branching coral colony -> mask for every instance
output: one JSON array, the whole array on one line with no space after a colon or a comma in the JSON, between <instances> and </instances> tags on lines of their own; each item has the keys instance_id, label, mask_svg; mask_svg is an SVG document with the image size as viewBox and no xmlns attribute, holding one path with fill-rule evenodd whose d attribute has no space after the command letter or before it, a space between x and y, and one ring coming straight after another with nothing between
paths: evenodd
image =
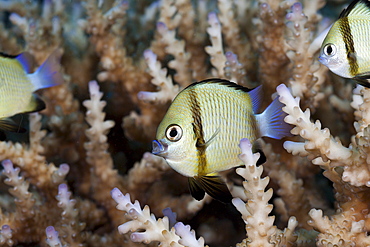
<instances>
[{"instance_id":1,"label":"branching coral colony","mask_svg":"<svg viewBox=\"0 0 370 247\"><path fill-rule=\"evenodd\" d=\"M316 61L323 31L334 19L324 18L318 11L324 7L334 18L344 6L336 1L309 0L209 1L172 0L152 1L133 1L95 0L77 1L47 0L43 1L3 0L0 4L1 14L0 51L15 55L25 50L33 55L37 66L56 48L64 49L62 64L65 81L62 85L39 92L45 101L48 108L42 112L29 114L29 128L26 134L7 135L6 141L0 141L0 158L2 165L0 204L0 246L136 246L140 245L183 246L332 246L370 246L370 191L369 126L370 90L346 81L330 73ZM258 154L253 154L248 139L240 140L240 158L243 167L222 173L234 197L232 205L224 205L207 197L201 201L193 200L186 187L187 179L173 172L164 160L149 153L151 140L170 102L179 91L191 83L211 77L225 78L248 87L263 85L266 105L276 96L285 106L286 122L292 124L294 137L283 141L259 140L268 162L257 167Z\"/></svg>"}]
</instances>

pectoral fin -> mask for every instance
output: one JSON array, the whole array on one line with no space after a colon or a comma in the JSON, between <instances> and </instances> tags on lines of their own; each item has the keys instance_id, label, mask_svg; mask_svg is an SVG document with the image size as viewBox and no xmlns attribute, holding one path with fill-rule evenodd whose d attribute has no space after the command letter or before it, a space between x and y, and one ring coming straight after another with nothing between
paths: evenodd
<instances>
[{"instance_id":1,"label":"pectoral fin","mask_svg":"<svg viewBox=\"0 0 370 247\"><path fill-rule=\"evenodd\" d=\"M189 179L190 190L192 195L195 199L199 200L203 199L204 195L204 191L205 192L215 199L220 201L224 203L230 203L232 199L232 196L227 186L221 177L217 175L209 174L211 175L197 176Z\"/></svg>"},{"instance_id":2,"label":"pectoral fin","mask_svg":"<svg viewBox=\"0 0 370 247\"><path fill-rule=\"evenodd\" d=\"M202 147L206 148L214 141L216 136L219 134L220 130L219 127L212 136L211 136L209 140L204 143L199 143L197 140L196 147Z\"/></svg>"}]
</instances>

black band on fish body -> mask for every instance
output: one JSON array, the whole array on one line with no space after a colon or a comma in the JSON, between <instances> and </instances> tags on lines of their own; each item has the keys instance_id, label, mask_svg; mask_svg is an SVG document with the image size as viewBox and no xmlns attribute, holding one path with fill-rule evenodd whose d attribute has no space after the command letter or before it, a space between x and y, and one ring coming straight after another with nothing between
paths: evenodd
<instances>
[{"instance_id":1,"label":"black band on fish body","mask_svg":"<svg viewBox=\"0 0 370 247\"><path fill-rule=\"evenodd\" d=\"M348 62L350 66L350 71L351 76L355 76L358 72L359 67L357 62L356 55L355 47L353 38L350 25L348 19L348 17L344 17L339 20L340 26L339 30L340 30L346 50L347 58Z\"/></svg>"},{"instance_id":2,"label":"black band on fish body","mask_svg":"<svg viewBox=\"0 0 370 247\"><path fill-rule=\"evenodd\" d=\"M189 179L190 184L190 190L193 197L198 200L202 199L204 196L204 191L208 194L215 199L225 203L230 203L232 198L230 192L221 177L217 176L207 176L201 175ZM204 172L207 167L208 161L207 162L206 150L207 146L204 138L204 134L202 116L200 105L198 100L198 96L195 90L189 90L190 102L191 109L193 121L192 123L194 135L196 139L196 145L198 160L198 174L204 174ZM210 141L212 141L212 136Z\"/></svg>"},{"instance_id":3,"label":"black band on fish body","mask_svg":"<svg viewBox=\"0 0 370 247\"><path fill-rule=\"evenodd\" d=\"M203 174L205 169L207 165L207 160L205 151L206 149L204 137L204 133L202 121L201 110L199 103L197 94L195 90L189 90L190 102L190 107L192 115L193 121L192 125L195 138L196 138L195 146L198 152L197 151L198 161L198 174Z\"/></svg>"}]
</instances>

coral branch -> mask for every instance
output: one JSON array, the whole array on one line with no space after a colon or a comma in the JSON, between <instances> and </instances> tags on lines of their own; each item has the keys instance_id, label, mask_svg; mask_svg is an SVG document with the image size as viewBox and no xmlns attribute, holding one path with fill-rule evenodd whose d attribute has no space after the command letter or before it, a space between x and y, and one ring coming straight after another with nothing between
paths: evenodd
<instances>
[{"instance_id":1,"label":"coral branch","mask_svg":"<svg viewBox=\"0 0 370 247\"><path fill-rule=\"evenodd\" d=\"M310 42L311 44L313 30L310 30L314 26L307 27L308 20L307 16L303 13L303 7L301 3L297 2L292 5L291 10L285 17L288 21L287 26L292 34L292 38L287 41L288 47L287 55L293 64L293 77L288 81L292 89L292 94L302 98L303 94L306 94L304 98L311 101L305 103L313 109L317 106L318 102L324 98L324 94L319 91L325 77L314 73L318 71L320 67L313 55L318 51L314 50L309 50ZM325 69L320 72L325 72ZM311 53L307 52L308 49Z\"/></svg>"},{"instance_id":2,"label":"coral branch","mask_svg":"<svg viewBox=\"0 0 370 247\"><path fill-rule=\"evenodd\" d=\"M84 228L85 224L79 220L78 214L79 214L78 210L75 208L76 200L74 199L70 199L71 195L66 184L60 184L58 188L58 195L55 197L58 201L58 205L63 211L61 214L61 219L62 239L70 245L80 245L82 241L80 233Z\"/></svg>"},{"instance_id":3,"label":"coral branch","mask_svg":"<svg viewBox=\"0 0 370 247\"><path fill-rule=\"evenodd\" d=\"M86 120L92 128L86 130L86 136L89 138L90 142L85 143L85 147L87 152L87 162L94 167L94 173L100 177L104 183L113 187L116 183L115 178L116 171L113 170L113 163L111 157L107 151L108 147L107 139L107 135L109 131L114 125L114 121L110 120L104 121L105 115L103 109L107 103L105 101L101 101L103 94L99 91L99 87L96 81L91 81L89 84L89 88L91 100L87 100L82 103L87 109L86 116Z\"/></svg>"},{"instance_id":4,"label":"coral branch","mask_svg":"<svg viewBox=\"0 0 370 247\"><path fill-rule=\"evenodd\" d=\"M0 245L3 246L7 246L5 245L12 246L13 246L14 243L12 239L12 231L9 225L2 225L0 232Z\"/></svg>"},{"instance_id":5,"label":"coral branch","mask_svg":"<svg viewBox=\"0 0 370 247\"><path fill-rule=\"evenodd\" d=\"M164 246L184 246L179 243L180 237L176 234L174 229L169 230L169 221L167 217L162 218L157 220L153 214L150 214L150 210L148 206L145 206L142 210L138 201L133 204L131 202L129 194L123 195L119 189L115 188L111 191L112 198L118 203L117 208L118 209L126 212L131 221L125 223L119 226L118 229L121 234L124 234L130 231L133 232L130 237L133 242L142 242L147 244L153 241L159 241Z\"/></svg>"},{"instance_id":6,"label":"coral branch","mask_svg":"<svg viewBox=\"0 0 370 247\"><path fill-rule=\"evenodd\" d=\"M185 40L179 40L175 38L175 34L176 34L174 30L169 30L164 23L158 22L157 27L158 32L162 37L163 43L166 44L166 52L169 54L174 56L174 59L169 62L168 66L173 69L177 72L174 76L175 81L180 84L183 88L187 86L192 82L191 71L189 68L189 64L191 56L191 54L185 51Z\"/></svg>"},{"instance_id":7,"label":"coral branch","mask_svg":"<svg viewBox=\"0 0 370 247\"><path fill-rule=\"evenodd\" d=\"M48 226L45 231L46 233L47 238L46 243L51 247L63 247L63 246L59 238L59 234L58 233L53 226Z\"/></svg>"},{"instance_id":8,"label":"coral branch","mask_svg":"<svg viewBox=\"0 0 370 247\"><path fill-rule=\"evenodd\" d=\"M13 167L13 163L9 160L4 160L2 163L4 169L3 173L8 177L5 181L5 183L13 187L8 191L18 200L14 200L17 206L18 213L23 221L27 220L33 217L35 213L33 207L36 199L32 198L32 194L28 191L29 187L29 182L25 181L23 177L19 175L21 169Z\"/></svg>"},{"instance_id":9,"label":"coral branch","mask_svg":"<svg viewBox=\"0 0 370 247\"><path fill-rule=\"evenodd\" d=\"M177 235L181 238L178 242L184 246L204 247L204 240L201 236L197 241L195 234L195 231L193 230L190 229L192 228L188 225L184 225L182 222L178 222L174 227Z\"/></svg>"},{"instance_id":10,"label":"coral branch","mask_svg":"<svg viewBox=\"0 0 370 247\"><path fill-rule=\"evenodd\" d=\"M245 76L246 76L246 72L241 63L239 63L237 55L231 52L226 52L225 56L227 60L225 64L225 77L229 79L229 80L242 85L246 83Z\"/></svg>"},{"instance_id":11,"label":"coral branch","mask_svg":"<svg viewBox=\"0 0 370 247\"><path fill-rule=\"evenodd\" d=\"M245 209L242 209L240 200L233 199L233 203L240 212L246 224L246 229L248 238L250 241L250 246L274 246L268 241L276 232L276 227L273 226L274 218L268 216L272 209L272 205L268 204L268 202L272 196L272 189L270 189L266 192L264 191L269 181L269 177L261 179L261 175L263 170L262 166L257 167L256 164L259 158L259 154L253 154L251 150L252 146L248 139L242 139L240 142L240 147L242 152L239 157L247 167L245 168L238 168L237 173L245 179L243 183L248 200L248 201L245 205Z\"/></svg>"},{"instance_id":12,"label":"coral branch","mask_svg":"<svg viewBox=\"0 0 370 247\"><path fill-rule=\"evenodd\" d=\"M299 97L293 98L293 97L285 85L282 84L277 87L277 91L279 95L279 100L286 106L282 108L288 115L285 119L286 122L295 126L291 132L296 135L299 135L308 141L305 144L305 150L310 150L310 154L316 154L314 158L320 157L324 160L330 159L331 160L339 160L345 164L350 164L348 159L351 155L351 150L345 147L331 136L329 129L321 129L321 124L318 120L313 124L310 119L310 111L308 108L304 113L299 106ZM295 149L295 145L290 142L285 146L289 152L295 152L303 149ZM299 144L298 147L302 147Z\"/></svg>"},{"instance_id":13,"label":"coral branch","mask_svg":"<svg viewBox=\"0 0 370 247\"><path fill-rule=\"evenodd\" d=\"M240 141L241 154L238 156L246 166L246 168L238 168L237 173L245 179L243 186L248 200L246 204L240 198L235 198L231 201L237 209L242 215L242 217L246 225L247 238L242 244L248 243L249 244L244 246L291 246L295 242L297 238L294 234L294 230L298 223L295 217L291 217L288 222L288 227L282 233L273 225L275 217L268 215L272 210L272 205L268 203L272 196L272 188L265 192L269 179L268 177L260 178L263 171L263 166L255 166L259 158L259 153L255 154L252 153L252 145L247 138Z\"/></svg>"},{"instance_id":14,"label":"coral branch","mask_svg":"<svg viewBox=\"0 0 370 247\"><path fill-rule=\"evenodd\" d=\"M207 33L209 34L212 45L213 46L209 46L205 47L206 52L211 56L210 61L217 71L214 76L217 76L221 78L225 77L224 75L224 71L226 59L223 48L222 41L221 29L221 25L216 14L216 13L211 12L213 13L209 13L208 18L209 27L207 29Z\"/></svg>"},{"instance_id":15,"label":"coral branch","mask_svg":"<svg viewBox=\"0 0 370 247\"><path fill-rule=\"evenodd\" d=\"M157 56L150 50L146 50L144 53L145 61L146 61L151 74L153 78L151 81L156 86L160 87L160 92L145 92L143 91L138 93L138 98L146 102L157 102L163 104L169 101L172 101L179 91L179 85L174 85L172 80L170 76L167 76L167 69L164 68L162 69L159 61L157 61Z\"/></svg>"},{"instance_id":16,"label":"coral branch","mask_svg":"<svg viewBox=\"0 0 370 247\"><path fill-rule=\"evenodd\" d=\"M117 214L113 204L108 201L110 190L116 186L121 186L122 182L122 177L117 176L117 170L114 169L113 165L113 161L108 151L107 135L109 131L114 125L114 121L110 120L104 121L105 117L105 112L103 112L106 102L101 100L103 95L99 90L99 87L96 81L91 81L89 84L90 100L85 100L83 103L87 109L86 116L86 120L91 127L86 130L86 136L88 137L89 141L85 143L86 155L86 160L90 166L92 174L91 183L91 188L94 192L93 195L94 199L105 206L112 218L114 225L121 219Z\"/></svg>"}]
</instances>

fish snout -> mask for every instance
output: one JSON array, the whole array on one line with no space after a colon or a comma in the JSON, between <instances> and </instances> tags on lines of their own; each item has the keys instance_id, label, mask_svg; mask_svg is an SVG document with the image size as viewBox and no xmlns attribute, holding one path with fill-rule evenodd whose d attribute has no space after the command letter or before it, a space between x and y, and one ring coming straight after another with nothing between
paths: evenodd
<instances>
[{"instance_id":1,"label":"fish snout","mask_svg":"<svg viewBox=\"0 0 370 247\"><path fill-rule=\"evenodd\" d=\"M163 156L166 151L167 151L167 147L160 142L161 141L153 140L152 143L152 152L154 155Z\"/></svg>"},{"instance_id":2,"label":"fish snout","mask_svg":"<svg viewBox=\"0 0 370 247\"><path fill-rule=\"evenodd\" d=\"M318 58L319 62L326 66L328 65L328 59L322 56L319 56Z\"/></svg>"}]
</instances>

